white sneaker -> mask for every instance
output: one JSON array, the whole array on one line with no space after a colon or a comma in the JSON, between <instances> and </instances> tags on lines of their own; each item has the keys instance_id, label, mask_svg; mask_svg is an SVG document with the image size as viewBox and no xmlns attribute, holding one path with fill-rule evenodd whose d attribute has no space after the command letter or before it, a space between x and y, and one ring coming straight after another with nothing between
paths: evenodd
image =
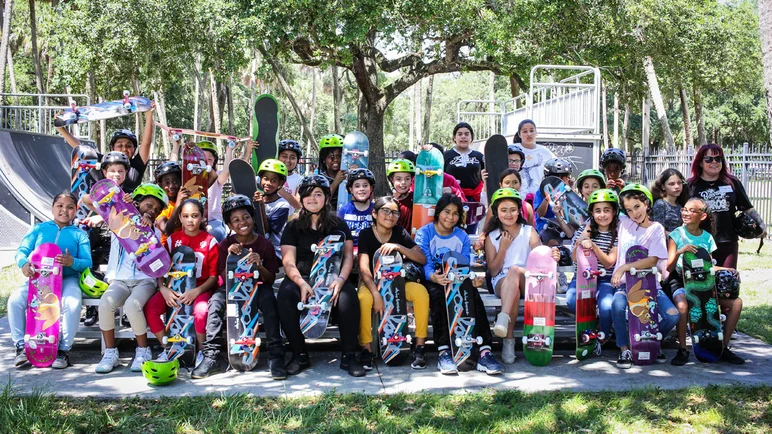
<instances>
[{"instance_id":1,"label":"white sneaker","mask_svg":"<svg viewBox=\"0 0 772 434\"><path fill-rule=\"evenodd\" d=\"M131 372L141 372L142 368L142 364L146 361L152 359L152 350L148 347L137 347L135 352L135 356L130 368Z\"/></svg>"},{"instance_id":2,"label":"white sneaker","mask_svg":"<svg viewBox=\"0 0 772 434\"><path fill-rule=\"evenodd\" d=\"M164 362L169 361L168 357L168 353L165 348L164 350L161 351L161 352L157 358L156 361L160 362Z\"/></svg>"},{"instance_id":3,"label":"white sneaker","mask_svg":"<svg viewBox=\"0 0 772 434\"><path fill-rule=\"evenodd\" d=\"M509 323L510 319L509 315L503 312L500 312L497 317L497 319L493 329L494 335L498 337L503 338L506 336Z\"/></svg>"},{"instance_id":4,"label":"white sneaker","mask_svg":"<svg viewBox=\"0 0 772 434\"><path fill-rule=\"evenodd\" d=\"M95 370L96 373L107 373L111 372L114 368L120 366L119 358L119 354L117 348L107 348L100 362L97 366Z\"/></svg>"},{"instance_id":5,"label":"white sneaker","mask_svg":"<svg viewBox=\"0 0 772 434\"><path fill-rule=\"evenodd\" d=\"M197 353L195 362L194 369L203 361L204 357L204 356L203 352L199 350Z\"/></svg>"},{"instance_id":6,"label":"white sneaker","mask_svg":"<svg viewBox=\"0 0 772 434\"><path fill-rule=\"evenodd\" d=\"M514 364L516 359L515 350L515 339L514 338L510 339L503 339L502 356L502 362L506 364Z\"/></svg>"}]
</instances>

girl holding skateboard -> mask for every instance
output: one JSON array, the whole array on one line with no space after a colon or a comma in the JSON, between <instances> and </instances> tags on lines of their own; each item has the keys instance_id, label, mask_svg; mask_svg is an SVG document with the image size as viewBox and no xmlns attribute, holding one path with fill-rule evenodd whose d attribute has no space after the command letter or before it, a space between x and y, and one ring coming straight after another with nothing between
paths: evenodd
<instances>
[{"instance_id":1,"label":"girl holding skateboard","mask_svg":"<svg viewBox=\"0 0 772 434\"><path fill-rule=\"evenodd\" d=\"M499 189L513 189L519 193L521 186L521 175L516 169L508 168L503 171L499 176ZM535 216L532 205L525 201L521 201L522 203L520 210L521 215L525 221L525 223L531 226L535 226ZM475 251L478 251L484 249L485 243L484 242L488 232L484 229L473 247ZM486 215L485 221L491 221L493 214L493 206L489 206Z\"/></svg>"}]
</instances>

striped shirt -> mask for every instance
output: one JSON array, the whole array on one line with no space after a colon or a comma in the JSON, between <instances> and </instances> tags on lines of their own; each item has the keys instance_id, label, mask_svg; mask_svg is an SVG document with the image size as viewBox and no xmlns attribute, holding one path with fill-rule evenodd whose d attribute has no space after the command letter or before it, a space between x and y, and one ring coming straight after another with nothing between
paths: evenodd
<instances>
[{"instance_id":1,"label":"striped shirt","mask_svg":"<svg viewBox=\"0 0 772 434\"><path fill-rule=\"evenodd\" d=\"M591 239L605 254L609 254L610 250L618 245L618 238L616 236L612 245L612 233L599 231L599 233L597 237ZM575 249L577 240L585 231L576 231L571 242L571 250ZM612 275L614 271L614 266L608 267L604 267L599 260L599 268L605 269L608 276ZM576 264L574 264L574 271L576 271Z\"/></svg>"}]
</instances>

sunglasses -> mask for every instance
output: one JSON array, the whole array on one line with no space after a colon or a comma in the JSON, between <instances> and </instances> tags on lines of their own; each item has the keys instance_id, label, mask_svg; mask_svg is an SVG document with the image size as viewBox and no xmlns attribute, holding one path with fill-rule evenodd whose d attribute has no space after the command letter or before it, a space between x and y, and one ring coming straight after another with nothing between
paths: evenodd
<instances>
[{"instance_id":1,"label":"sunglasses","mask_svg":"<svg viewBox=\"0 0 772 434\"><path fill-rule=\"evenodd\" d=\"M709 164L714 162L718 163L722 163L723 161L723 157L719 156L705 156L703 159L704 162L709 163Z\"/></svg>"}]
</instances>

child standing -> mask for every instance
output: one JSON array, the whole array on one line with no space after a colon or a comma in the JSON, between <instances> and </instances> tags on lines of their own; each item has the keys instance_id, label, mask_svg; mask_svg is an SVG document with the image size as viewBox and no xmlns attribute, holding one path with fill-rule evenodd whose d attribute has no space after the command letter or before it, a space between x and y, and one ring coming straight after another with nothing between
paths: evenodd
<instances>
[{"instance_id":1,"label":"child standing","mask_svg":"<svg viewBox=\"0 0 772 434\"><path fill-rule=\"evenodd\" d=\"M516 143L508 146L508 168L513 169L519 172L525 159L525 153L520 143Z\"/></svg>"},{"instance_id":2,"label":"child standing","mask_svg":"<svg viewBox=\"0 0 772 434\"><path fill-rule=\"evenodd\" d=\"M275 159L268 159L261 163L258 170L258 174L263 192L256 191L253 200L256 203L262 201L265 206L265 210L267 221L266 232L266 236L274 247L277 258L281 259L281 254L280 243L283 231L290 216L293 212L292 207L286 199L281 195L288 173L286 165L280 161Z\"/></svg>"},{"instance_id":3,"label":"child standing","mask_svg":"<svg viewBox=\"0 0 772 434\"><path fill-rule=\"evenodd\" d=\"M678 170L670 168L663 171L655 182L652 188L652 194L654 201L652 220L656 221L664 226L666 235L682 225L682 217L681 210L686 203L689 196L688 188L686 188L686 182L684 177Z\"/></svg>"},{"instance_id":4,"label":"child standing","mask_svg":"<svg viewBox=\"0 0 772 434\"><path fill-rule=\"evenodd\" d=\"M322 137L319 143L319 162L318 173L326 177L330 185L332 198L331 205L333 209L337 209L337 198L339 185L345 180L347 172L341 169L342 150L344 137L338 134L329 134Z\"/></svg>"},{"instance_id":5,"label":"child standing","mask_svg":"<svg viewBox=\"0 0 772 434\"><path fill-rule=\"evenodd\" d=\"M360 168L349 170L346 181L346 188L353 198L350 202L342 206L338 213L338 217L344 221L351 231L356 252L358 244L359 235L362 230L371 226L373 219L372 215L373 205L371 200L375 182L374 174L368 169Z\"/></svg>"},{"instance_id":6,"label":"child standing","mask_svg":"<svg viewBox=\"0 0 772 434\"><path fill-rule=\"evenodd\" d=\"M599 189L606 188L606 181L604 175L599 171L595 169L586 169L580 173L576 181L576 185L581 196L586 203L591 194Z\"/></svg>"},{"instance_id":7,"label":"child standing","mask_svg":"<svg viewBox=\"0 0 772 434\"><path fill-rule=\"evenodd\" d=\"M278 159L285 164L288 174L284 186L284 191L286 195L282 194L282 197L286 199L292 206L294 210L300 209L300 205L297 197L298 187L303 177L297 170L298 163L302 156L302 147L300 143L294 140L286 139L279 142L279 150Z\"/></svg>"},{"instance_id":8,"label":"child standing","mask_svg":"<svg viewBox=\"0 0 772 434\"><path fill-rule=\"evenodd\" d=\"M387 167L387 177L394 189L393 197L398 203L400 215L397 224L402 227L408 230L412 227L412 219L413 197L411 188L415 174L415 165L409 159L398 159L391 162Z\"/></svg>"},{"instance_id":9,"label":"child standing","mask_svg":"<svg viewBox=\"0 0 772 434\"><path fill-rule=\"evenodd\" d=\"M228 182L230 176L229 167L229 163L233 158L234 148L227 146L225 148L225 157L222 170L218 171L214 169L214 173L209 176L210 183L207 194L207 231L216 239L219 244L226 236L226 230L221 210L222 194L224 184ZM206 164L212 168L216 168L218 165L219 158L215 144L209 141L201 141L195 144L206 154Z\"/></svg>"},{"instance_id":10,"label":"child standing","mask_svg":"<svg viewBox=\"0 0 772 434\"><path fill-rule=\"evenodd\" d=\"M623 150L616 148L610 148L603 152L600 161L601 169L605 175L606 179L606 188L613 190L618 194L625 185L625 181L621 178L626 167L626 157Z\"/></svg>"}]
</instances>

